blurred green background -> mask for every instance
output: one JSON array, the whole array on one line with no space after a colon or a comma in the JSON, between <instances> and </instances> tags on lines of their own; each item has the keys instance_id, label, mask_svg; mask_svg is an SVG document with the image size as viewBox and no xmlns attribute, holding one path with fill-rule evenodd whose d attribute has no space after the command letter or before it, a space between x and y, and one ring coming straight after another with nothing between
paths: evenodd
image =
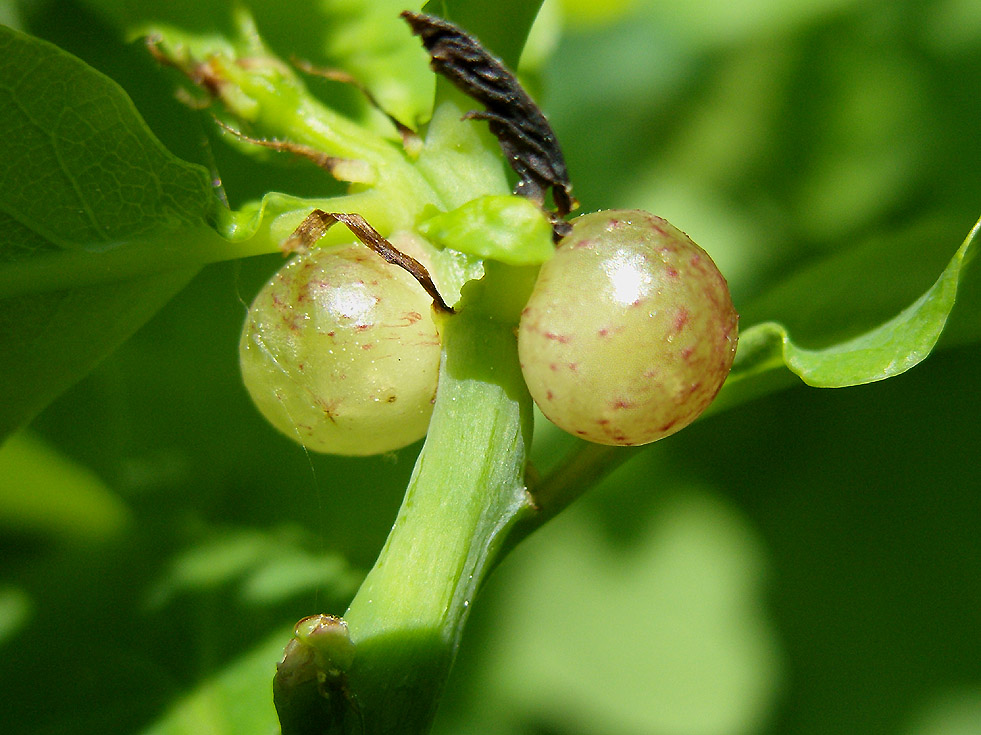
<instances>
[{"instance_id":1,"label":"blurred green background","mask_svg":"<svg viewBox=\"0 0 981 735\"><path fill-rule=\"evenodd\" d=\"M910 373L886 382L830 392L798 387L710 418L640 454L516 551L492 577L474 610L436 732L510 735L981 734L981 392L977 332L980 285L976 274L964 287L944 348ZM281 261L276 256L211 266L129 342L0 452L0 724L8 733L273 733L270 676L293 621L312 612L342 612L391 526L418 447L370 460L310 456L265 425L248 401L237 372L237 340L246 305ZM855 291L887 289L906 305L931 284L981 212L981 6L974 0L621 0L548 2L526 53L528 81L561 138L583 210L639 206L668 218L709 251L728 277L745 327L774 317L811 345L891 315L832 306L856 303ZM258 162L208 139L208 120L173 101L173 83L126 34L151 15L199 29L219 29L228 22L225 3L45 2L0 3L0 20L57 43L121 82L164 144L184 158L218 166L233 204L273 189L319 195L332 187L314 167ZM353 25L363 1L279 2L248 2L273 49L327 63L356 56L358 35L383 19ZM798 274L853 262L849 253L879 252L868 268L842 270L839 295L796 288ZM544 424L534 446L537 465L549 467L570 442ZM357 112L359 102L348 91L324 87L333 104ZM406 72L427 78L421 52Z\"/></svg>"}]
</instances>

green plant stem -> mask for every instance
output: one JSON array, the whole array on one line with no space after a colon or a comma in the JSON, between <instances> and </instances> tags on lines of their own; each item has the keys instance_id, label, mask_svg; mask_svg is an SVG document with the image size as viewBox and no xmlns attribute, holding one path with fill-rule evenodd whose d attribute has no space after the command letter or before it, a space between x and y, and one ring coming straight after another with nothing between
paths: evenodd
<instances>
[{"instance_id":1,"label":"green plant stem","mask_svg":"<svg viewBox=\"0 0 981 735\"><path fill-rule=\"evenodd\" d=\"M558 466L530 489L540 511L528 526L528 532L549 520L567 507L606 476L648 447L615 447L579 441Z\"/></svg>"},{"instance_id":2,"label":"green plant stem","mask_svg":"<svg viewBox=\"0 0 981 735\"><path fill-rule=\"evenodd\" d=\"M466 309L445 320L443 361L437 402L427 441L419 457L401 509L385 547L345 615L357 651L347 684L359 711L358 725L367 733L422 733L428 731L475 593L492 565L511 526L534 511L524 484L524 471L532 426L531 404L520 374L512 325Z\"/></svg>"}]
</instances>

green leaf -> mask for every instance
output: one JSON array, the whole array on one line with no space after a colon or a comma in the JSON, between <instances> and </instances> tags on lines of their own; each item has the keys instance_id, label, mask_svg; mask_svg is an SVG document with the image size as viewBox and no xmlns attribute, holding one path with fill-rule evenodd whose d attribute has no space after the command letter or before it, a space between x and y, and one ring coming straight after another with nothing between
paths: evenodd
<instances>
[{"instance_id":1,"label":"green leaf","mask_svg":"<svg viewBox=\"0 0 981 735\"><path fill-rule=\"evenodd\" d=\"M27 420L129 336L187 282L203 260L195 250L220 240L208 224L217 206L206 170L174 158L150 133L125 93L112 81L58 48L5 27L0 32L0 307L0 437ZM130 264L117 271L110 265L118 260ZM158 264L153 256L164 255Z\"/></svg>"},{"instance_id":2,"label":"green leaf","mask_svg":"<svg viewBox=\"0 0 981 735\"><path fill-rule=\"evenodd\" d=\"M0 162L0 206L4 232L9 233L0 251L3 262L16 261L58 248L101 250L122 246L163 229L174 230L202 225L214 206L208 174L203 168L185 163L168 153L147 129L127 96L114 82L58 48L5 27L0 30Z\"/></svg>"},{"instance_id":3,"label":"green leaf","mask_svg":"<svg viewBox=\"0 0 981 735\"><path fill-rule=\"evenodd\" d=\"M278 731L278 723L271 696L256 696L260 692L271 693L271 684L275 669L274 662L281 658L285 642L289 640L290 631L284 630L266 638L243 656L228 665L216 676L203 682L185 697L177 701L156 723L142 731L144 735L217 735L227 733L239 735L266 735ZM229 620L228 625L234 626L237 622Z\"/></svg>"},{"instance_id":4,"label":"green leaf","mask_svg":"<svg viewBox=\"0 0 981 735\"><path fill-rule=\"evenodd\" d=\"M190 281L195 271L182 270L118 283L63 290L0 300L0 397L0 439L30 419L47 404L84 375L123 342Z\"/></svg>"},{"instance_id":5,"label":"green leaf","mask_svg":"<svg viewBox=\"0 0 981 735\"><path fill-rule=\"evenodd\" d=\"M739 347L733 368L714 408L727 407L753 396L771 391L787 383L788 373L780 374L784 368L813 387L843 387L864 384L896 376L912 368L928 356L938 341L956 302L958 286L976 252L976 243L981 224L979 220L938 279L920 298L889 320L857 336L833 343L820 349L809 349L798 346L782 323L764 322L748 329L740 335ZM975 337L981 336L981 328L976 328Z\"/></svg>"},{"instance_id":6,"label":"green leaf","mask_svg":"<svg viewBox=\"0 0 981 735\"><path fill-rule=\"evenodd\" d=\"M494 625L485 630L484 657L467 673L475 679L457 720L444 721L438 733L472 732L484 724L486 733L519 733L521 722L549 722L551 732L590 733L751 733L778 695L782 664L778 636L764 611L767 549L736 506L708 488L674 485L662 475L657 478L657 510L636 520L643 526L636 539L611 544L587 507L575 506L549 529L549 543L533 540L507 570L507 583L498 588ZM650 463L636 463L619 475L619 485L650 483ZM698 696L688 695L696 681ZM602 609L598 617L583 613Z\"/></svg>"},{"instance_id":7,"label":"green leaf","mask_svg":"<svg viewBox=\"0 0 981 735\"><path fill-rule=\"evenodd\" d=\"M325 48L330 59L352 74L371 91L382 109L400 121L412 127L430 116L434 87L434 78L428 67L428 56L398 14L405 9L418 9L420 3L401 0L373 0L369 4L359 0L329 0L323 4L325 13L330 20L326 25L327 38Z\"/></svg>"},{"instance_id":8,"label":"green leaf","mask_svg":"<svg viewBox=\"0 0 981 735\"><path fill-rule=\"evenodd\" d=\"M512 195L486 195L469 201L456 209L436 215L418 225L418 231L435 244L482 258L488 258L512 265L538 265L549 259L554 251L551 226L539 207L527 199Z\"/></svg>"},{"instance_id":9,"label":"green leaf","mask_svg":"<svg viewBox=\"0 0 981 735\"><path fill-rule=\"evenodd\" d=\"M21 433L12 437L0 449L0 477L4 478L0 490L0 526L22 533L27 532L44 533L59 539L68 538L81 541L95 541L114 536L126 526L129 520L129 512L120 499L91 471L67 458L41 440Z\"/></svg>"},{"instance_id":10,"label":"green leaf","mask_svg":"<svg viewBox=\"0 0 981 735\"><path fill-rule=\"evenodd\" d=\"M280 528L269 531L252 528L224 528L194 540L194 545L172 559L167 573L154 587L147 599L150 608L159 608L171 603L174 598L215 589L234 584L238 586L236 594L223 593L253 607L269 606L309 592L330 590L333 596L343 599L352 597L365 574L353 568L344 557L335 553L313 553L307 549L308 539L293 528Z\"/></svg>"},{"instance_id":11,"label":"green leaf","mask_svg":"<svg viewBox=\"0 0 981 735\"><path fill-rule=\"evenodd\" d=\"M12 638L29 622L33 608L33 604L29 595L21 588L0 583L0 645Z\"/></svg>"}]
</instances>

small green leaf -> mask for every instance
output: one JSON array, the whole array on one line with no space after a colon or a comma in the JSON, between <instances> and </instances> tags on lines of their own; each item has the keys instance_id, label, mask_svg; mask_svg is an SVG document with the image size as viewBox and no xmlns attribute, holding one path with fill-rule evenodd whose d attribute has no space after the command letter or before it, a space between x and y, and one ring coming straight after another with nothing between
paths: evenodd
<instances>
[{"instance_id":1,"label":"small green leaf","mask_svg":"<svg viewBox=\"0 0 981 735\"><path fill-rule=\"evenodd\" d=\"M0 475L3 479L0 489L0 526L21 533L43 533L60 540L96 541L116 535L129 522L129 512L120 499L91 471L67 458L38 438L21 433L13 436L0 449Z\"/></svg>"},{"instance_id":2,"label":"small green leaf","mask_svg":"<svg viewBox=\"0 0 981 735\"><path fill-rule=\"evenodd\" d=\"M313 153L346 159L349 171L354 160L360 163L357 180L361 183L374 183L377 170L388 165L399 166L402 162L401 152L387 140L322 104L311 95L298 73L266 47L250 14L242 9L236 13L237 31L233 37L194 34L164 25L151 25L143 31L152 40L156 56L182 71L192 85L192 93L212 97L221 104L214 107L215 114L226 118L237 130L247 125L252 133L271 140L286 141L313 149ZM245 142L246 150L250 145L258 151L262 148Z\"/></svg>"},{"instance_id":3,"label":"small green leaf","mask_svg":"<svg viewBox=\"0 0 981 735\"><path fill-rule=\"evenodd\" d=\"M147 598L149 607L158 608L170 604L175 598L221 589L227 597L236 597L247 605L258 606L274 604L308 592L329 590L331 594L343 599L353 595L364 574L351 567L344 557L335 553L315 553L308 550L312 544L294 529L284 528L269 531L249 528L227 528L194 540L194 545L180 553L170 561L167 573L154 585ZM228 594L227 589L234 586L238 589L234 595Z\"/></svg>"},{"instance_id":4,"label":"small green leaf","mask_svg":"<svg viewBox=\"0 0 981 735\"><path fill-rule=\"evenodd\" d=\"M34 605L30 596L21 588L5 584L0 584L0 646L17 635L31 620Z\"/></svg>"},{"instance_id":5,"label":"small green leaf","mask_svg":"<svg viewBox=\"0 0 981 735\"><path fill-rule=\"evenodd\" d=\"M438 214L420 224L418 230L433 243L475 256L496 260L511 265L538 265L549 259L554 251L551 226L541 209L528 199L511 195L486 195L472 200L452 211Z\"/></svg>"},{"instance_id":6,"label":"small green leaf","mask_svg":"<svg viewBox=\"0 0 981 735\"><path fill-rule=\"evenodd\" d=\"M289 640L290 632L283 630L263 640L244 655L228 664L214 677L202 682L184 698L175 702L169 710L163 713L158 721L142 731L142 735L217 735L227 733L239 735L267 735L279 731L271 694L271 684L275 670L275 661L281 658L285 641ZM227 625L236 626L236 620L227 620Z\"/></svg>"},{"instance_id":7,"label":"small green leaf","mask_svg":"<svg viewBox=\"0 0 981 735\"><path fill-rule=\"evenodd\" d=\"M430 117L435 79L428 67L428 57L398 14L407 9L417 10L421 3L402 0L373 0L369 4L359 0L329 0L323 4L330 21L326 26L327 39L325 49L331 61L351 73L370 90L382 109L403 123L412 127Z\"/></svg>"},{"instance_id":8,"label":"small green leaf","mask_svg":"<svg viewBox=\"0 0 981 735\"><path fill-rule=\"evenodd\" d=\"M816 387L844 387L868 383L896 376L910 369L928 356L938 341L956 301L957 289L967 266L975 254L977 237L981 224L980 219L933 286L911 305L879 326L855 337L818 349L805 349L796 344L784 326L776 322L765 322L748 329L740 335L739 348L733 368L720 396L720 404L727 405L742 382L784 367L810 385ZM784 381L775 375L771 380L774 387ZM764 386L753 392L769 392Z\"/></svg>"}]
</instances>

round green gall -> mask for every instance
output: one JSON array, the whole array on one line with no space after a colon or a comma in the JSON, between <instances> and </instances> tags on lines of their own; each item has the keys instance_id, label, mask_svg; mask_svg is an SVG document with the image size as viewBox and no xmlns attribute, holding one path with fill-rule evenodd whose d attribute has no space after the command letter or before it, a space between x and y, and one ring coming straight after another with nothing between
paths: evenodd
<instances>
[{"instance_id":1,"label":"round green gall","mask_svg":"<svg viewBox=\"0 0 981 735\"><path fill-rule=\"evenodd\" d=\"M736 350L738 316L732 304L727 284L709 256L682 232L663 219L639 210L610 210L586 215L574 220L571 234L561 241L553 258L543 265L519 324L518 341L520 364L530 392L543 414L562 429L589 441L609 445L644 445L674 433L694 421L710 404L728 375Z\"/></svg>"},{"instance_id":2,"label":"round green gall","mask_svg":"<svg viewBox=\"0 0 981 735\"><path fill-rule=\"evenodd\" d=\"M314 451L342 455L370 455L395 450L422 438L426 433L435 397L441 351L439 334L432 317L431 299L408 273L384 261L365 246L355 245L338 248L314 248L293 258L262 288L249 310L240 342L240 361L244 382L257 408L279 431Z\"/></svg>"}]
</instances>

